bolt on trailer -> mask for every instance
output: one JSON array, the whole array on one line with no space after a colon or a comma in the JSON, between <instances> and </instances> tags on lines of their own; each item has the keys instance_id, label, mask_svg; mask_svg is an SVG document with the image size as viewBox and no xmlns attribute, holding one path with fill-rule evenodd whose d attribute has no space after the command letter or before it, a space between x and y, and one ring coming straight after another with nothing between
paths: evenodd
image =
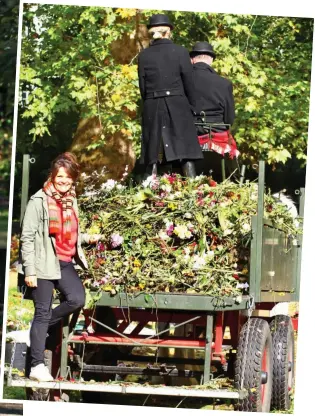
<instances>
[{"instance_id":1,"label":"bolt on trailer","mask_svg":"<svg viewBox=\"0 0 315 416\"><path fill-rule=\"evenodd\" d=\"M251 228L249 293L236 299L227 297L219 298L198 294L158 293L151 295L143 293L132 296L120 293L113 295L103 292L94 309L85 313L86 326L94 326L94 333L89 333L75 326L75 317L69 322L64 322L61 343L53 349L46 351L46 362L56 379L52 382L38 382L14 375L10 366L7 376L7 385L13 387L26 387L28 398L33 400L66 399L65 390L80 391L84 402L101 400L104 393L115 393L188 397L197 397L232 400L236 409L244 411L260 411L267 412L271 409L285 410L289 409L294 377L294 332L290 316L282 315L271 317L270 311L278 302L298 302L301 258L301 239L290 238L283 230L275 228L272 223L264 218L264 162L259 162L257 214L252 217ZM152 383L127 383L124 378L129 375L134 375ZM156 334L145 335L143 330L153 321L158 329ZM195 379L196 386L173 386L177 379L181 381ZM162 353L170 348L176 351L190 351L190 354L177 354L173 357ZM300 216L303 217L304 199L304 189L300 193ZM219 383L220 376L227 376L233 384ZM144 354L148 349L158 351L150 355ZM153 384L154 378L161 380L160 384ZM127 331L132 322L133 328ZM228 329L229 337L225 336Z\"/></svg>"}]
</instances>

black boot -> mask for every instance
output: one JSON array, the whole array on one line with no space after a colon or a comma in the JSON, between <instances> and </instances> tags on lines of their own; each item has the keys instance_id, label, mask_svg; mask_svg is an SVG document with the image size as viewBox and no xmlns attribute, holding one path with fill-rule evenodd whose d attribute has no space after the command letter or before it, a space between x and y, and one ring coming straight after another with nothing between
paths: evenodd
<instances>
[{"instance_id":1,"label":"black boot","mask_svg":"<svg viewBox=\"0 0 315 416\"><path fill-rule=\"evenodd\" d=\"M196 174L195 165L193 161L188 161L190 160L182 162L182 168L183 176L190 178L195 178L196 176Z\"/></svg>"}]
</instances>

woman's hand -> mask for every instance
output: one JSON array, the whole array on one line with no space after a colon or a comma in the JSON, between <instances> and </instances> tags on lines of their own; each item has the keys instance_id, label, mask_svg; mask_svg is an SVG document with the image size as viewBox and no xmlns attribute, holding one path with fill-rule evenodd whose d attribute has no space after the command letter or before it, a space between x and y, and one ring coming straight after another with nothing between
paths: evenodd
<instances>
[{"instance_id":1,"label":"woman's hand","mask_svg":"<svg viewBox=\"0 0 315 416\"><path fill-rule=\"evenodd\" d=\"M31 275L33 276L26 276L25 278L25 282L28 287L37 287L37 276L35 275Z\"/></svg>"}]
</instances>

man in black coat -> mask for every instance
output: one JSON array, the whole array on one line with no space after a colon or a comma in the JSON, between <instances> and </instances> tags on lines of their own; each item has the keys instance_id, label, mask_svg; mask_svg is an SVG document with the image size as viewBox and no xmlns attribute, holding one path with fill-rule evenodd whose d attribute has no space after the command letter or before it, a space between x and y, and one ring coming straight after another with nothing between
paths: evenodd
<instances>
[{"instance_id":1,"label":"man in black coat","mask_svg":"<svg viewBox=\"0 0 315 416\"><path fill-rule=\"evenodd\" d=\"M193 76L196 95L195 112L196 112L195 121L198 122L203 120L214 124L213 131L226 131L233 124L235 116L235 110L233 92L233 87L231 81L217 74L215 70L211 66L216 56L212 46L207 42L197 42L190 53L191 58L193 65ZM218 124L223 123L230 126L220 125Z\"/></svg>"},{"instance_id":2,"label":"man in black coat","mask_svg":"<svg viewBox=\"0 0 315 416\"><path fill-rule=\"evenodd\" d=\"M169 162L180 160L182 165L185 176L195 176L193 161L204 158L198 141L194 123L192 109L195 105L194 96L194 89L192 77L192 66L188 51L181 46L174 44L170 39L170 33L173 28L167 15L152 15L148 26L149 32L153 39L149 48L145 49L139 54L138 63L138 71L140 92L143 100L142 129L142 147L141 162L149 167L150 172L157 173L157 163L164 161Z\"/></svg>"},{"instance_id":3,"label":"man in black coat","mask_svg":"<svg viewBox=\"0 0 315 416\"><path fill-rule=\"evenodd\" d=\"M212 46L207 42L197 42L190 53L192 64L193 62L193 78L195 89L196 102L194 108L196 128L199 138L209 134L212 140L211 145L216 153L211 152L206 159L210 159L211 168L218 176L218 165L221 171L221 161L225 154L229 152L231 158L235 158L238 154L235 141L231 135L230 130L235 118L235 109L233 91L233 87L231 81L217 74L211 66L216 56ZM234 159L234 163L228 163L228 170L238 168ZM221 152L221 157L217 154Z\"/></svg>"}]
</instances>

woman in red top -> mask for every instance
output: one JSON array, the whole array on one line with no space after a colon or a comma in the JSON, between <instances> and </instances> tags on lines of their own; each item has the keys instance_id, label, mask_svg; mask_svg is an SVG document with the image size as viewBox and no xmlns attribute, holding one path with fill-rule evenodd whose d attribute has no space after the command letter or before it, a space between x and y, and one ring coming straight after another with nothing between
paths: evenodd
<instances>
[{"instance_id":1,"label":"woman in red top","mask_svg":"<svg viewBox=\"0 0 315 416\"><path fill-rule=\"evenodd\" d=\"M53 379L44 363L44 353L47 333L54 330L63 318L82 308L85 302L85 292L84 287L74 267L74 262L83 268L87 268L87 263L81 247L81 236L79 228L77 202L74 184L79 174L79 166L74 155L70 153L64 153L56 158L52 163L51 172L43 188L30 198L23 221L21 237L21 245L22 265L24 272L26 285L33 288L32 295L35 307L35 311L30 333L30 344L31 366L29 378L40 381L52 381ZM58 289L65 299L56 308L52 309L53 289Z\"/></svg>"}]
</instances>

